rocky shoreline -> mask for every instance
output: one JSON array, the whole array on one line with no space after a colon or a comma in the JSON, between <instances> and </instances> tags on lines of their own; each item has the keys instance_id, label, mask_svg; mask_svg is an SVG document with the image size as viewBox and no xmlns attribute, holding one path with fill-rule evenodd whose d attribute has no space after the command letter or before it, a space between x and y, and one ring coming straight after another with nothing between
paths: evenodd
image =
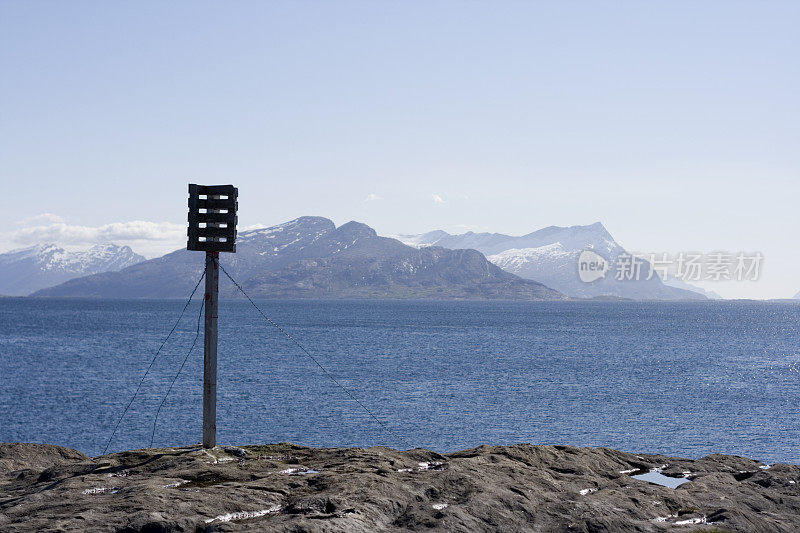
<instances>
[{"instance_id":1,"label":"rocky shoreline","mask_svg":"<svg viewBox=\"0 0 800 533\"><path fill-rule=\"evenodd\" d=\"M698 460L622 452L610 449L528 445L484 446L443 455L423 449L400 451L387 448L319 449L286 444L216 448L208 451L198 447L136 450L92 458L71 449L39 444L0 444L0 531L54 531L165 532L182 531L272 531L353 532L434 530L445 531L522 531L543 532L680 531L795 532L800 526L800 466L766 464L735 456L712 455ZM674 489L632 477L649 471L685 482Z\"/></svg>"}]
</instances>

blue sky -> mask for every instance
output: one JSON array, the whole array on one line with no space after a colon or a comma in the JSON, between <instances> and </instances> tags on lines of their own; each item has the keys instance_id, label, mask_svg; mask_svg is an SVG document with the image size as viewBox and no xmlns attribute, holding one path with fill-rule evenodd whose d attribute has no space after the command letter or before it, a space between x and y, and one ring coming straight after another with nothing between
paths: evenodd
<instances>
[{"instance_id":1,"label":"blue sky","mask_svg":"<svg viewBox=\"0 0 800 533\"><path fill-rule=\"evenodd\" d=\"M710 286L731 297L788 297L800 290L797 205L800 188L800 61L800 3L794 2L92 2L4 2L0 3L0 168L3 179L0 250L19 247L42 235L35 228L56 226L68 244L116 236L152 255L182 245L187 182L235 184L240 188L240 226L277 223L308 214L327 216L339 224L356 218L387 234L433 230L526 233L544 226L602 222L629 251L761 251L765 257L761 281ZM150 231L161 240L134 240Z\"/></svg>"}]
</instances>

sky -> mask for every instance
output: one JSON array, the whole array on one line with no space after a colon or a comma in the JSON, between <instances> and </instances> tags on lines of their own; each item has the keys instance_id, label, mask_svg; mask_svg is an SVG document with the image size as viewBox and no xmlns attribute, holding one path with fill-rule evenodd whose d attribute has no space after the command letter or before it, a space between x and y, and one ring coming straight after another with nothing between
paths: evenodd
<instances>
[{"instance_id":1,"label":"sky","mask_svg":"<svg viewBox=\"0 0 800 533\"><path fill-rule=\"evenodd\" d=\"M59 2L0 0L0 252L44 241L85 248L96 242L118 242L152 257L185 245L187 183L232 183L239 188L239 228L276 224L304 215L326 216L338 224L358 219L383 234L482 231L521 235L546 226L602 223L621 245L636 252L761 252L764 258L759 281L701 284L727 297L784 298L800 291L799 263L800 123L800 3L775 1L579 2L374 1L364 2Z\"/></svg>"}]
</instances>

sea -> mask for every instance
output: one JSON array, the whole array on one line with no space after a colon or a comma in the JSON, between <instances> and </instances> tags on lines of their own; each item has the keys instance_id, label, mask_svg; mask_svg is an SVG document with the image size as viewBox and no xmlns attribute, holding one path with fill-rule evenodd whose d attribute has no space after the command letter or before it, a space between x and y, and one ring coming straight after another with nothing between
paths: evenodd
<instances>
[{"instance_id":1,"label":"sea","mask_svg":"<svg viewBox=\"0 0 800 533\"><path fill-rule=\"evenodd\" d=\"M627 451L697 458L714 453L742 455L765 462L800 463L800 304L789 302L717 301L683 303L634 302L317 301L256 301L262 312L284 330L276 329L247 300L222 300L219 313L217 439L220 444L292 443L322 447L423 447L446 453L485 444L531 443L610 447ZM146 447L186 446L202 440L203 325L198 336L199 303L194 301L176 323L185 302L174 300L107 300L0 298L0 441L48 443L74 448L90 455ZM177 322L177 327L142 380L157 351Z\"/></svg>"}]
</instances>

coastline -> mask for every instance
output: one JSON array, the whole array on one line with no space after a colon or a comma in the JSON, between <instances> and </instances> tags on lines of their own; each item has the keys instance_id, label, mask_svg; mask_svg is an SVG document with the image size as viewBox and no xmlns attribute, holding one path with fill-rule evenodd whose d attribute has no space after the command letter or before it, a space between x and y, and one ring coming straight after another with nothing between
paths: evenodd
<instances>
[{"instance_id":1,"label":"coastline","mask_svg":"<svg viewBox=\"0 0 800 533\"><path fill-rule=\"evenodd\" d=\"M285 443L249 446L220 446L208 451L196 446L126 451L92 458L71 449L39 444L0 444L0 529L7 532L36 530L91 531L382 531L436 530L505 531L794 531L800 519L800 465L768 465L738 456L712 455L695 460L657 455L627 453L607 448L532 445L484 446L446 454L420 449L401 451L388 448L311 448ZM682 481L675 489L632 477L646 472Z\"/></svg>"}]
</instances>

